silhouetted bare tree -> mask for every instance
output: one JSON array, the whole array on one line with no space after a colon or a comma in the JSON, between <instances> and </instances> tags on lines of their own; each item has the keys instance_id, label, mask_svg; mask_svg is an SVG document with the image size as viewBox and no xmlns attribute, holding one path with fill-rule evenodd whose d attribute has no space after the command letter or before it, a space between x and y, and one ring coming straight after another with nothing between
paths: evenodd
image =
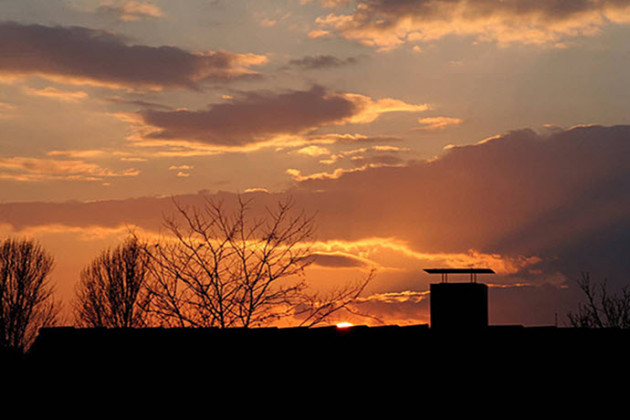
<instances>
[{"instance_id":1,"label":"silhouetted bare tree","mask_svg":"<svg viewBox=\"0 0 630 420\"><path fill-rule=\"evenodd\" d=\"M147 325L147 310L150 296L146 287L146 280L149 268L149 256L145 253L145 248L136 237L131 237L114 249L105 250L88 265L81 273L81 279L76 290L75 312L75 324L85 327L143 327Z\"/></svg>"},{"instance_id":2,"label":"silhouetted bare tree","mask_svg":"<svg viewBox=\"0 0 630 420\"><path fill-rule=\"evenodd\" d=\"M39 244L31 240L7 239L0 243L0 347L8 347L23 351L28 348L35 338L40 327L52 326L56 323L59 312L60 306L53 298L53 290L48 277L53 267L54 259Z\"/></svg>"},{"instance_id":3,"label":"silhouetted bare tree","mask_svg":"<svg viewBox=\"0 0 630 420\"><path fill-rule=\"evenodd\" d=\"M313 261L309 245L313 235L313 217L293 210L291 200L279 202L274 209L267 209L265 217L250 216L250 202L239 199L235 212L228 212L222 204L207 199L202 208L188 208L175 203L181 224L175 218L167 219L165 224L172 237L148 248L152 260L150 289L152 294L151 311L163 325L185 327L241 327L262 326L287 317L298 316L310 325L321 321L344 307L363 290L370 278L325 297L318 297L308 294L308 285L304 276L304 268Z\"/></svg>"},{"instance_id":4,"label":"silhouetted bare tree","mask_svg":"<svg viewBox=\"0 0 630 420\"><path fill-rule=\"evenodd\" d=\"M579 304L577 313L569 313L568 317L571 326L582 328L630 328L630 290L626 287L622 288L619 294L611 294L608 292L606 282L598 283L593 283L590 279L589 273L583 273L581 278L578 282L579 287L584 293L587 301Z\"/></svg>"}]
</instances>

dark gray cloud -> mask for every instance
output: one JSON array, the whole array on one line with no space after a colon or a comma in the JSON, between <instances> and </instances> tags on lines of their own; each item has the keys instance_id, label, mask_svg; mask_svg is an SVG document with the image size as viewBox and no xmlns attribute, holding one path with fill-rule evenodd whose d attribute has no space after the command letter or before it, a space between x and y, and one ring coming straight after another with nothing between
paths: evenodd
<instances>
[{"instance_id":1,"label":"dark gray cloud","mask_svg":"<svg viewBox=\"0 0 630 420\"><path fill-rule=\"evenodd\" d=\"M374 154L369 156L359 156L353 157L352 162L355 166L359 167L363 167L367 165L398 165L403 163L404 161L402 158L393 154Z\"/></svg>"},{"instance_id":2,"label":"dark gray cloud","mask_svg":"<svg viewBox=\"0 0 630 420\"><path fill-rule=\"evenodd\" d=\"M127 105L134 107L135 109L139 108L146 109L152 109L164 111L168 111L174 109L170 106L154 102L152 102L140 99L130 99L118 96L114 96L103 99L106 101L116 104Z\"/></svg>"},{"instance_id":3,"label":"dark gray cloud","mask_svg":"<svg viewBox=\"0 0 630 420\"><path fill-rule=\"evenodd\" d=\"M306 56L302 58L290 60L288 65L295 67L308 70L335 68L357 63L358 59L354 57L350 57L342 59L332 55L317 55L313 56Z\"/></svg>"},{"instance_id":4,"label":"dark gray cloud","mask_svg":"<svg viewBox=\"0 0 630 420\"><path fill-rule=\"evenodd\" d=\"M345 268L360 267L366 267L370 266L369 262L367 261L348 254L313 252L313 263L320 266L327 267Z\"/></svg>"},{"instance_id":5,"label":"dark gray cloud","mask_svg":"<svg viewBox=\"0 0 630 420\"><path fill-rule=\"evenodd\" d=\"M141 89L179 88L196 89L205 81L223 81L255 75L249 67L265 63L265 57L250 54L239 54L223 51L203 53L194 53L172 46L155 47L143 45L131 45L123 38L109 32L81 27L46 26L34 24L27 25L11 22L0 23L0 74L12 76L37 75L72 82Z\"/></svg>"},{"instance_id":6,"label":"dark gray cloud","mask_svg":"<svg viewBox=\"0 0 630 420\"><path fill-rule=\"evenodd\" d=\"M331 225L331 231L346 232L362 237L372 233L384 234L388 231L411 239L418 244L428 244L444 251L457 252L473 248L496 248L500 251L532 252L548 241L567 240L567 234L578 235L580 226L590 230L623 221L630 212L630 126L602 127L576 127L547 136L528 130L517 131L474 145L453 148L437 160L412 162L405 166L372 168L368 170L350 172L337 179L314 179L300 183L296 191L319 191L318 200L320 214L338 214L339 207L352 202L351 208L358 209L356 218ZM336 192L345 192L344 203L339 203ZM329 204L321 191L327 191L332 198Z\"/></svg>"},{"instance_id":7,"label":"dark gray cloud","mask_svg":"<svg viewBox=\"0 0 630 420\"><path fill-rule=\"evenodd\" d=\"M542 258L534 273L520 273L524 282L543 281L558 272L571 279L584 270L622 282L630 268L630 262L623 251L630 235L630 126L584 126L543 136L530 130L517 131L474 145L453 148L437 160L394 167L379 167L346 173L337 179L313 179L301 182L295 192L304 202L304 206L318 209L321 237L342 237L350 241L368 237L404 237L413 249L455 253L474 249L488 254L536 256Z\"/></svg>"},{"instance_id":8,"label":"dark gray cloud","mask_svg":"<svg viewBox=\"0 0 630 420\"><path fill-rule=\"evenodd\" d=\"M206 110L191 111L187 110L167 111L147 110L141 113L145 123L159 130L149 137L158 139L181 139L194 140L217 145L242 145L266 139L271 136L285 134L297 134L324 124L330 124L343 121L359 112L361 108L342 95L330 94L322 87L317 86L305 91L290 91L282 93L258 92L246 93L237 98L212 106Z\"/></svg>"},{"instance_id":9,"label":"dark gray cloud","mask_svg":"<svg viewBox=\"0 0 630 420\"><path fill-rule=\"evenodd\" d=\"M314 132L319 128L325 126L352 124L364 124L372 122L385 113L396 112L424 112L430 107L426 104L411 104L392 98L373 99L360 94L331 92L318 84L307 90L289 90L280 92L266 91L243 92L202 110L179 110L169 111L147 110L140 112L142 130L145 134L139 140L195 141L217 146L231 147L249 145L253 143L271 145L277 140L283 141L281 136L300 136L292 140L304 143L321 141L326 143L354 141L368 138L358 135L328 134Z\"/></svg>"}]
</instances>

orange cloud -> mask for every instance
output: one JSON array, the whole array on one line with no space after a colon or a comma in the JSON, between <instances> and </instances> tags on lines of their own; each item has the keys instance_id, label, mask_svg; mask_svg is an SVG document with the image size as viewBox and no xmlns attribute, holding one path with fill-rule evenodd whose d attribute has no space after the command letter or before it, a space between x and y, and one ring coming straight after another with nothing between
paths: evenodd
<instances>
[{"instance_id":1,"label":"orange cloud","mask_svg":"<svg viewBox=\"0 0 630 420\"><path fill-rule=\"evenodd\" d=\"M313 30L308 33L308 37L312 39L315 39L323 37L329 34L329 31L323 30Z\"/></svg>"},{"instance_id":2,"label":"orange cloud","mask_svg":"<svg viewBox=\"0 0 630 420\"><path fill-rule=\"evenodd\" d=\"M302 175L301 171L294 168L290 168L285 171L286 174L292 177L295 181L300 182L315 180L337 179L341 177L346 174L354 172L363 171L369 168L371 166L363 166L365 167L354 168L350 169L338 168L331 172L324 172L316 173L308 175Z\"/></svg>"},{"instance_id":3,"label":"orange cloud","mask_svg":"<svg viewBox=\"0 0 630 420\"><path fill-rule=\"evenodd\" d=\"M446 117L429 117L425 118L421 118L417 122L423 126L419 129L426 130L437 130L446 128L450 126L455 126L460 124L464 121L458 118Z\"/></svg>"},{"instance_id":4,"label":"orange cloud","mask_svg":"<svg viewBox=\"0 0 630 420\"><path fill-rule=\"evenodd\" d=\"M17 235L34 238L38 238L53 235L73 235L80 241L85 242L105 240L122 240L133 230L138 229L127 225L120 225L112 227L107 227L96 225L91 225L82 227L56 223L51 224L37 225L16 229L10 225L6 224L0 224L0 232L4 236L13 236ZM143 231L146 236L148 232Z\"/></svg>"},{"instance_id":5,"label":"orange cloud","mask_svg":"<svg viewBox=\"0 0 630 420\"><path fill-rule=\"evenodd\" d=\"M100 181L106 178L117 177L124 177L137 176L140 172L135 169L128 169L118 172L105 168L93 163L89 163L79 160L65 160L47 159L23 157L12 157L10 158L0 158L0 179L3 179L26 182L33 182L49 180Z\"/></svg>"},{"instance_id":6,"label":"orange cloud","mask_svg":"<svg viewBox=\"0 0 630 420\"><path fill-rule=\"evenodd\" d=\"M375 263L359 256L354 255L341 252L312 252L313 260L313 264L324 267L341 268L368 267L374 267Z\"/></svg>"},{"instance_id":7,"label":"orange cloud","mask_svg":"<svg viewBox=\"0 0 630 420\"><path fill-rule=\"evenodd\" d=\"M54 99L61 101L68 102L76 102L80 100L84 99L88 97L88 93L81 91L62 91L57 89L53 87L47 87L43 89L24 88L24 92L29 95L42 97Z\"/></svg>"},{"instance_id":8,"label":"orange cloud","mask_svg":"<svg viewBox=\"0 0 630 420\"><path fill-rule=\"evenodd\" d=\"M275 26L277 22L277 20L267 18L263 18L259 23L262 27L265 27L270 28Z\"/></svg>"},{"instance_id":9,"label":"orange cloud","mask_svg":"<svg viewBox=\"0 0 630 420\"><path fill-rule=\"evenodd\" d=\"M191 165L180 165L178 166L170 166L169 169L171 171L177 171L176 176L182 178L186 178L191 176L190 171L195 167Z\"/></svg>"},{"instance_id":10,"label":"orange cloud","mask_svg":"<svg viewBox=\"0 0 630 420\"><path fill-rule=\"evenodd\" d=\"M354 134L338 134L334 133L320 134L315 133L301 136L304 140L306 142L310 144L329 145L336 144L364 144L401 141L401 139L396 137L380 136L368 136L356 133Z\"/></svg>"},{"instance_id":11,"label":"orange cloud","mask_svg":"<svg viewBox=\"0 0 630 420\"><path fill-rule=\"evenodd\" d=\"M331 151L326 148L320 146L312 145L300 149L296 151L296 153L308 156L315 157L330 155Z\"/></svg>"},{"instance_id":12,"label":"orange cloud","mask_svg":"<svg viewBox=\"0 0 630 420\"><path fill-rule=\"evenodd\" d=\"M515 274L526 268L541 263L541 258L534 256L506 256L498 254L488 254L473 250L463 253L424 252L413 249L409 243L402 239L382 237L374 237L350 241L338 240L320 241L313 244L312 249L317 252L338 253L345 255L354 255L366 264L370 261L372 266L389 267L394 259L390 253L396 254L398 260L402 258L414 260L419 267L424 267L436 265L446 267L490 267L499 274ZM403 265L407 267L412 263L406 261Z\"/></svg>"},{"instance_id":13,"label":"orange cloud","mask_svg":"<svg viewBox=\"0 0 630 420\"><path fill-rule=\"evenodd\" d=\"M147 158L138 156L131 153L118 150L104 149L86 149L82 150L54 150L46 153L47 156L68 158L81 160L86 159L100 159L115 158L122 162L146 162Z\"/></svg>"},{"instance_id":14,"label":"orange cloud","mask_svg":"<svg viewBox=\"0 0 630 420\"><path fill-rule=\"evenodd\" d=\"M429 104L410 104L400 100L392 98L386 98L375 101L366 96L357 94L343 94L345 98L354 103L359 112L344 121L344 123L367 123L372 122L378 118L381 114L393 112L407 112L414 113L427 111L429 108Z\"/></svg>"},{"instance_id":15,"label":"orange cloud","mask_svg":"<svg viewBox=\"0 0 630 420\"><path fill-rule=\"evenodd\" d=\"M497 42L501 44L519 43L545 45L562 45L562 40L571 37L595 35L611 22L626 23L630 20L630 3L615 0L568 1L527 0L360 0L352 14L331 14L316 19L321 31L333 31L345 38L385 50L394 48L407 42L424 42L439 39L448 35L473 36L480 40Z\"/></svg>"},{"instance_id":16,"label":"orange cloud","mask_svg":"<svg viewBox=\"0 0 630 420\"><path fill-rule=\"evenodd\" d=\"M260 188L257 187L253 188L248 188L244 190L244 193L268 193L269 191L265 188Z\"/></svg>"},{"instance_id":17,"label":"orange cloud","mask_svg":"<svg viewBox=\"0 0 630 420\"><path fill-rule=\"evenodd\" d=\"M75 159L79 159L92 158L103 157L109 154L103 150L94 149L92 150L56 150L45 153L49 156L60 156L69 157Z\"/></svg>"},{"instance_id":18,"label":"orange cloud","mask_svg":"<svg viewBox=\"0 0 630 420\"><path fill-rule=\"evenodd\" d=\"M377 145L375 146L343 151L335 154L330 154L328 158L320 160L320 163L328 165L344 161L348 161L356 167L366 167L370 165L375 166L383 166L387 165L392 166L400 165L403 161L398 155L399 153L409 151L409 149L395 146L387 146Z\"/></svg>"},{"instance_id":19,"label":"orange cloud","mask_svg":"<svg viewBox=\"0 0 630 420\"><path fill-rule=\"evenodd\" d=\"M112 1L108 1L99 7L99 12L104 13L112 13L118 16L119 19L123 21L135 21L148 18L162 18L164 15L163 11L157 6L147 1L127 0L114 0Z\"/></svg>"},{"instance_id":20,"label":"orange cloud","mask_svg":"<svg viewBox=\"0 0 630 420\"><path fill-rule=\"evenodd\" d=\"M430 292L403 291L401 292L391 292L374 294L370 296L363 298L359 298L359 302L372 302L399 303L409 302L418 303L427 298Z\"/></svg>"}]
</instances>

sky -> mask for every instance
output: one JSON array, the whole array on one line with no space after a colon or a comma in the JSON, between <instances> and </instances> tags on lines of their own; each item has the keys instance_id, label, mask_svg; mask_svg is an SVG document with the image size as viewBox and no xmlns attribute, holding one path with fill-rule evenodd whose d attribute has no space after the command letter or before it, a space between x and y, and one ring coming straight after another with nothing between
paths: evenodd
<instances>
[{"instance_id":1,"label":"sky","mask_svg":"<svg viewBox=\"0 0 630 420\"><path fill-rule=\"evenodd\" d=\"M628 284L630 216L630 0L268 0L0 0L0 235L37 238L57 259L53 278L59 296L69 308L81 269L102 250L123 240L131 229L149 236L161 232L164 216L173 211L173 199L195 205L207 198L231 202L239 196L253 199L253 213L291 196L297 208L316 215L317 237L313 247L319 257L306 273L314 288L324 290L361 278L374 267L377 274L362 296L361 308L385 323L428 323L428 289L434 280L421 269L437 267L490 267L497 274L479 279L490 285L490 322L494 324L561 325L582 297L576 283L584 271L615 290Z\"/></svg>"}]
</instances>

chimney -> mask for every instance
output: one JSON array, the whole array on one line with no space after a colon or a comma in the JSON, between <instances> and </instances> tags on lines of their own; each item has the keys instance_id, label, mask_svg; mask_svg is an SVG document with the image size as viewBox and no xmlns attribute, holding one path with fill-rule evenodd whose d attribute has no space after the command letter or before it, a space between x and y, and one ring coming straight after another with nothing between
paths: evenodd
<instances>
[{"instance_id":1,"label":"chimney","mask_svg":"<svg viewBox=\"0 0 630 420\"><path fill-rule=\"evenodd\" d=\"M480 329L488 326L488 289L487 285L475 282L478 273L495 273L490 269L474 269L440 268L438 269L424 269L428 274L441 274L442 282L430 284L430 306L431 328L436 330L457 329ZM448 274L470 274L470 282L448 283Z\"/></svg>"}]
</instances>

